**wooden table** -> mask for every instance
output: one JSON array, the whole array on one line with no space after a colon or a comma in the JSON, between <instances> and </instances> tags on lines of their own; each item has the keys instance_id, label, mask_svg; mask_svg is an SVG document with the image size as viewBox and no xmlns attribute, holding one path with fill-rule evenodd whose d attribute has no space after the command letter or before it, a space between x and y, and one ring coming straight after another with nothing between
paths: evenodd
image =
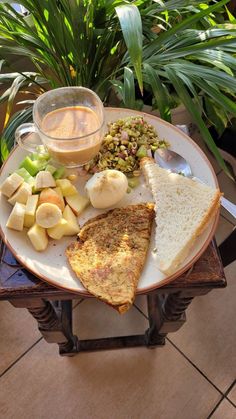
<instances>
[{"instance_id":1,"label":"wooden table","mask_svg":"<svg viewBox=\"0 0 236 419\"><path fill-rule=\"evenodd\" d=\"M48 343L58 343L60 355L72 356L81 351L85 351L143 346L151 348L164 345L166 335L170 332L177 331L186 321L185 311L194 297L206 294L215 288L224 288L226 283L221 260L215 242L212 242L202 256L189 271L171 283L146 294L149 320L149 328L141 335L137 335L85 340L80 340L72 333L72 301L81 297L77 294L70 293L43 282L20 266L9 250L1 242L0 263L0 300L6 300L16 307L26 308L37 321L39 330Z\"/></svg>"}]
</instances>

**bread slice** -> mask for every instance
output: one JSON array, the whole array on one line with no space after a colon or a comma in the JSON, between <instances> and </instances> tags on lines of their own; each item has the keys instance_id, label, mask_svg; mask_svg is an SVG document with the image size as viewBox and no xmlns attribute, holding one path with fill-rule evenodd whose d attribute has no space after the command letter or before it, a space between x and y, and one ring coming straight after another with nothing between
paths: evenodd
<instances>
[{"instance_id":1,"label":"bread slice","mask_svg":"<svg viewBox=\"0 0 236 419\"><path fill-rule=\"evenodd\" d=\"M116 208L94 218L85 223L79 234L79 241L70 244L67 249L66 252L70 265L86 289L95 296L110 305L121 313L123 313L129 309L134 300L139 278L144 265L150 240L152 223L155 216L154 207L154 203L144 204L131 205L124 208Z\"/></svg>"},{"instance_id":2,"label":"bread slice","mask_svg":"<svg viewBox=\"0 0 236 419\"><path fill-rule=\"evenodd\" d=\"M195 240L202 232L214 216L220 204L221 193L218 189L214 189L204 184L178 174L173 173L161 168L150 158L144 158L141 162L141 167L154 198L156 215L156 234L155 238L156 242L156 258L159 269L167 275L173 274L188 255L193 245Z\"/></svg>"}]
</instances>

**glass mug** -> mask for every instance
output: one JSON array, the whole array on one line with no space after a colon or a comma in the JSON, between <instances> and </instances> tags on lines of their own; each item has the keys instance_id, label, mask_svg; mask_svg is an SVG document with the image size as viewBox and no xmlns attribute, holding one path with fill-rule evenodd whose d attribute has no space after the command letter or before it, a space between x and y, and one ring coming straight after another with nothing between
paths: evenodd
<instances>
[{"instance_id":1,"label":"glass mug","mask_svg":"<svg viewBox=\"0 0 236 419\"><path fill-rule=\"evenodd\" d=\"M103 105L99 97L92 90L82 87L64 87L45 92L35 102L33 108L33 123L26 123L19 126L15 133L16 142L27 151L34 152L39 144L43 144L47 149L52 159L56 162L67 167L75 167L82 166L89 162L99 151L103 139L104 117L104 110Z\"/></svg>"}]
</instances>

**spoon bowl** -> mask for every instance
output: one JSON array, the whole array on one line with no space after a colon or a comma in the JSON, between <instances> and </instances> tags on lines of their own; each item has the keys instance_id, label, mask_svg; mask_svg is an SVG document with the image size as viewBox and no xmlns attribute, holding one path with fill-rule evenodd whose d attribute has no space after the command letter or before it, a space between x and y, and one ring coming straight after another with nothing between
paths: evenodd
<instances>
[{"instance_id":1,"label":"spoon bowl","mask_svg":"<svg viewBox=\"0 0 236 419\"><path fill-rule=\"evenodd\" d=\"M172 172L182 174L188 177L192 177L192 171L190 166L186 160L181 156L177 153L171 150L167 149L161 149L163 148L155 150L154 159L157 164L161 167L171 171Z\"/></svg>"}]
</instances>

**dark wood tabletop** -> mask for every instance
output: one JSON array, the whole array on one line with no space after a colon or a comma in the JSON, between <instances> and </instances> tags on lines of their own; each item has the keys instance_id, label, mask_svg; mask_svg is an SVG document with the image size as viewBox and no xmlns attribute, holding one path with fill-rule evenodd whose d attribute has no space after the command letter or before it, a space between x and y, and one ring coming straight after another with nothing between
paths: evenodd
<instances>
[{"instance_id":1,"label":"dark wood tabletop","mask_svg":"<svg viewBox=\"0 0 236 419\"><path fill-rule=\"evenodd\" d=\"M39 330L46 341L50 343L57 343L59 347L59 354L63 356L73 356L79 352L144 346L152 348L164 345L167 334L179 330L186 321L185 311L195 297L204 295L216 288L224 288L226 284L221 259L216 245L213 241L192 268L171 283L146 293L149 327L143 334L126 336L106 337L97 339L81 340L73 332L72 300L81 298L80 294L71 293L65 290L54 287L36 277L21 266L6 247L1 242L0 265L0 300L7 300L16 307L26 308L38 323Z\"/></svg>"},{"instance_id":2,"label":"dark wood tabletop","mask_svg":"<svg viewBox=\"0 0 236 419\"><path fill-rule=\"evenodd\" d=\"M71 293L65 290L53 286L41 280L21 266L3 243L1 243L0 283L0 300L16 299L20 298L33 297L38 298L38 297L50 299L50 298L67 299L79 298L82 295L75 293ZM205 252L189 271L185 273L180 277L167 285L160 288L163 290L171 290L201 288L221 288L226 286L226 282L221 261L217 247L214 241L212 241Z\"/></svg>"}]
</instances>

